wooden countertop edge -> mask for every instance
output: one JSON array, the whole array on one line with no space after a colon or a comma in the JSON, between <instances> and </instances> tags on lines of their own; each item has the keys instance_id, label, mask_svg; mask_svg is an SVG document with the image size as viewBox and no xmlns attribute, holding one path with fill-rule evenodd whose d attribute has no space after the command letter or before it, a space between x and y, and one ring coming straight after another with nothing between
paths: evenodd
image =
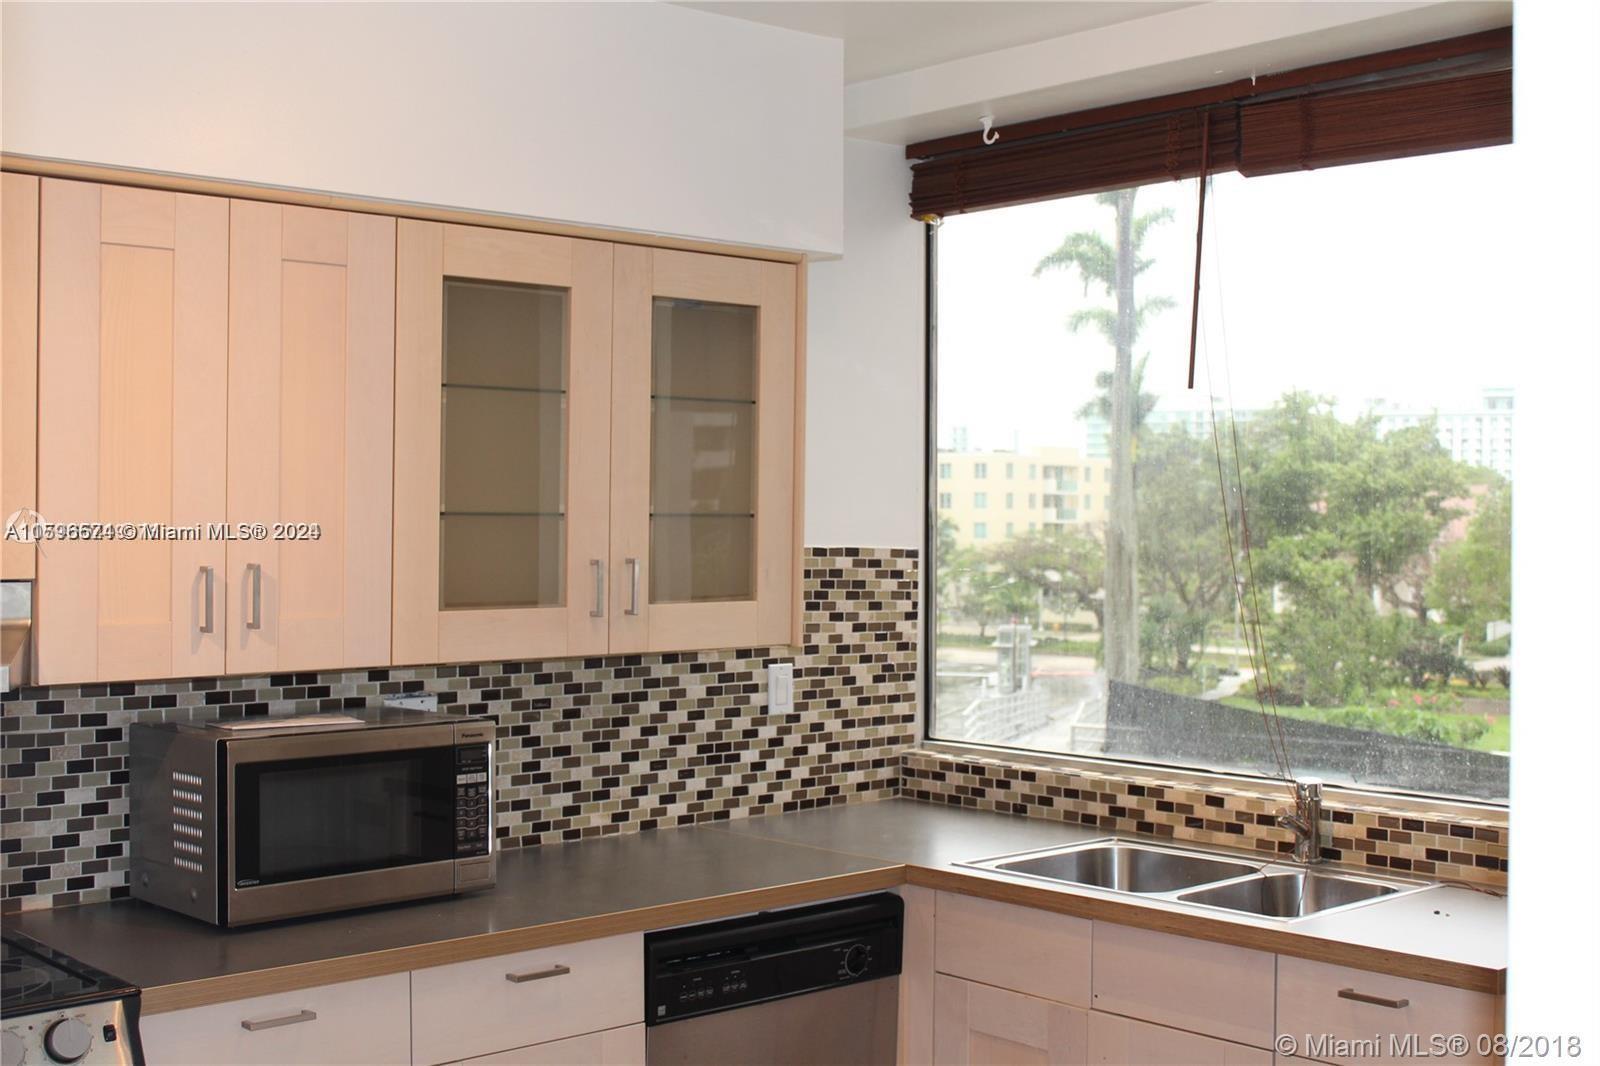
<instances>
[{"instance_id":1,"label":"wooden countertop edge","mask_svg":"<svg viewBox=\"0 0 1600 1066\"><path fill-rule=\"evenodd\" d=\"M766 908L784 907L908 884L1236 946L1353 967L1497 996L1504 993L1506 969L1476 966L1150 906L1145 903L1077 894L950 869L898 864L857 872L447 940L144 988L141 1012L155 1014L597 938L730 917Z\"/></svg>"},{"instance_id":2,"label":"wooden countertop edge","mask_svg":"<svg viewBox=\"0 0 1600 1066\"><path fill-rule=\"evenodd\" d=\"M957 869L907 866L906 883L919 886L1161 932L1335 964L1474 991L1501 995L1505 989L1505 969L1477 966L1303 934L1286 929L1271 928L1152 906L1146 903L1070 893L1061 890L970 874Z\"/></svg>"},{"instance_id":3,"label":"wooden countertop edge","mask_svg":"<svg viewBox=\"0 0 1600 1066\"><path fill-rule=\"evenodd\" d=\"M729 917L765 908L782 907L903 885L906 869L898 864L792 883L466 937L144 988L141 997L142 1015L167 1012L556 945Z\"/></svg>"}]
</instances>

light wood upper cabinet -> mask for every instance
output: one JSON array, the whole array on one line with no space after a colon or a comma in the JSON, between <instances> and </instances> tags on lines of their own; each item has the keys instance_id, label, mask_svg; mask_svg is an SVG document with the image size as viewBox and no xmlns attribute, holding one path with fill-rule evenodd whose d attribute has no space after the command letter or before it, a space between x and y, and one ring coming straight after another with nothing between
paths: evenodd
<instances>
[{"instance_id":1,"label":"light wood upper cabinet","mask_svg":"<svg viewBox=\"0 0 1600 1066\"><path fill-rule=\"evenodd\" d=\"M796 558L797 279L794 265L638 247L618 247L616 254L611 500L612 652L630 652L789 643L793 637Z\"/></svg>"},{"instance_id":2,"label":"light wood upper cabinet","mask_svg":"<svg viewBox=\"0 0 1600 1066\"><path fill-rule=\"evenodd\" d=\"M397 663L447 662L487 658L596 654L608 650L607 569L609 546L613 247L608 243L426 222L399 223L395 467L394 657Z\"/></svg>"},{"instance_id":3,"label":"light wood upper cabinet","mask_svg":"<svg viewBox=\"0 0 1600 1066\"><path fill-rule=\"evenodd\" d=\"M129 523L180 526L219 521L224 511L227 356L228 201L222 199L47 179L40 184L38 510L51 523ZM141 539L52 540L38 550L36 667L41 684L214 674L223 670L223 544L219 541Z\"/></svg>"},{"instance_id":4,"label":"light wood upper cabinet","mask_svg":"<svg viewBox=\"0 0 1600 1066\"><path fill-rule=\"evenodd\" d=\"M237 200L231 203L227 402L227 519L237 529L253 523L267 526L266 540L231 540L226 551L229 600L227 671L309 670L390 662L395 222L392 218Z\"/></svg>"},{"instance_id":5,"label":"light wood upper cabinet","mask_svg":"<svg viewBox=\"0 0 1600 1066\"><path fill-rule=\"evenodd\" d=\"M37 330L39 208L39 180L31 176L7 173L0 176L0 524L20 510L36 508ZM0 578L28 580L35 577L35 548L30 542L7 540L0 542Z\"/></svg>"},{"instance_id":6,"label":"light wood upper cabinet","mask_svg":"<svg viewBox=\"0 0 1600 1066\"><path fill-rule=\"evenodd\" d=\"M539 234L8 174L4 178L3 462L0 507L35 506L50 523L138 523L141 535L4 548L6 577L36 576L36 677L52 683L788 644L799 640L801 277L796 265ZM151 526L182 532L151 538Z\"/></svg>"}]
</instances>

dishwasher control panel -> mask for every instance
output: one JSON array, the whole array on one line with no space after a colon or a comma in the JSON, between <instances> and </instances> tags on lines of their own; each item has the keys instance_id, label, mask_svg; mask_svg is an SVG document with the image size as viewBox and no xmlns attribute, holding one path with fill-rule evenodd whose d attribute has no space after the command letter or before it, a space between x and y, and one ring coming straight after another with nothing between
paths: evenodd
<instances>
[{"instance_id":1,"label":"dishwasher control panel","mask_svg":"<svg viewBox=\"0 0 1600 1066\"><path fill-rule=\"evenodd\" d=\"M655 933L646 935L646 1022L652 1025L900 973L903 901L888 893Z\"/></svg>"}]
</instances>

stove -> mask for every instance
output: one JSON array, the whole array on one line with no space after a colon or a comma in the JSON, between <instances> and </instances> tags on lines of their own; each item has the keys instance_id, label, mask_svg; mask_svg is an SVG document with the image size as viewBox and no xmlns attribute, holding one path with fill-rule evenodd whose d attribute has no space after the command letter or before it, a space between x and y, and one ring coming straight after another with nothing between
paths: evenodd
<instances>
[{"instance_id":1,"label":"stove","mask_svg":"<svg viewBox=\"0 0 1600 1066\"><path fill-rule=\"evenodd\" d=\"M15 931L0 938L0 1047L2 1066L42 1066L77 1063L112 1066L144 1066L138 1031L139 989Z\"/></svg>"}]
</instances>

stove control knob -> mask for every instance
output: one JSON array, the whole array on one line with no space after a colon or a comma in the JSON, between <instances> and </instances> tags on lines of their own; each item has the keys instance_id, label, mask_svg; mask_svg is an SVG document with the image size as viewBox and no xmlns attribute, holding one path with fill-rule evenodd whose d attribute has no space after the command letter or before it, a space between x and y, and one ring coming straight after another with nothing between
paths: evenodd
<instances>
[{"instance_id":1,"label":"stove control knob","mask_svg":"<svg viewBox=\"0 0 1600 1066\"><path fill-rule=\"evenodd\" d=\"M869 952L867 946L858 943L850 947L845 954L844 963L845 972L852 977L861 976L867 968L869 959Z\"/></svg>"},{"instance_id":2,"label":"stove control knob","mask_svg":"<svg viewBox=\"0 0 1600 1066\"><path fill-rule=\"evenodd\" d=\"M21 1066L26 1056L26 1046L22 1038L12 1030L5 1030L0 1037L0 1061L5 1066Z\"/></svg>"},{"instance_id":3,"label":"stove control knob","mask_svg":"<svg viewBox=\"0 0 1600 1066\"><path fill-rule=\"evenodd\" d=\"M91 1029L77 1018L66 1018L51 1025L44 1035L45 1052L54 1063L68 1064L77 1062L87 1054L92 1038Z\"/></svg>"}]
</instances>

